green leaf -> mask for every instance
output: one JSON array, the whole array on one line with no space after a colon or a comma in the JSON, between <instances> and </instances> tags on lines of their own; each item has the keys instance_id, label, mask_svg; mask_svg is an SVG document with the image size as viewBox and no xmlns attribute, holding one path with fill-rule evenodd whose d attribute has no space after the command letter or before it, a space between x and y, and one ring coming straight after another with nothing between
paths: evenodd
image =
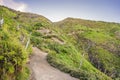
<instances>
[{"instance_id":1,"label":"green leaf","mask_svg":"<svg viewBox=\"0 0 120 80\"><path fill-rule=\"evenodd\" d=\"M0 56L0 60L3 60L4 56Z\"/></svg>"},{"instance_id":2,"label":"green leaf","mask_svg":"<svg viewBox=\"0 0 120 80\"><path fill-rule=\"evenodd\" d=\"M14 73L14 66L10 63L8 67L8 72L10 73Z\"/></svg>"}]
</instances>

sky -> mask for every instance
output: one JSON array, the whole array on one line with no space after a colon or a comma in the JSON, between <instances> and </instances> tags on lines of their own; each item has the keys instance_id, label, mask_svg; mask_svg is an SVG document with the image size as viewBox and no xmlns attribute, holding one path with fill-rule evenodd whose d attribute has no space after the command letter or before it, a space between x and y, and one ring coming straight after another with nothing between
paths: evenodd
<instances>
[{"instance_id":1,"label":"sky","mask_svg":"<svg viewBox=\"0 0 120 80\"><path fill-rule=\"evenodd\" d=\"M101 21L113 22L117 22L120 23L120 0L0 0L0 5L4 5L13 9L25 12L30 12L39 14L44 16L54 22L62 20L65 18L69 17L85 19Z\"/></svg>"}]
</instances>

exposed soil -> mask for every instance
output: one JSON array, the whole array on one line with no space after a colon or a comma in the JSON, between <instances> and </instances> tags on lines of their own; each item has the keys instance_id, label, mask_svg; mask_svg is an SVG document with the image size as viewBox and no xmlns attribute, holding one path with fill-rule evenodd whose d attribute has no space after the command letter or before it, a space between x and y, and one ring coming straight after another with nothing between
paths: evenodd
<instances>
[{"instance_id":1,"label":"exposed soil","mask_svg":"<svg viewBox=\"0 0 120 80\"><path fill-rule=\"evenodd\" d=\"M40 29L42 30L37 30L37 32L40 32L42 34L49 34L51 31L48 29Z\"/></svg>"},{"instance_id":2,"label":"exposed soil","mask_svg":"<svg viewBox=\"0 0 120 80\"><path fill-rule=\"evenodd\" d=\"M53 37L52 36L52 40L60 44L64 44L65 43L57 38Z\"/></svg>"}]
</instances>

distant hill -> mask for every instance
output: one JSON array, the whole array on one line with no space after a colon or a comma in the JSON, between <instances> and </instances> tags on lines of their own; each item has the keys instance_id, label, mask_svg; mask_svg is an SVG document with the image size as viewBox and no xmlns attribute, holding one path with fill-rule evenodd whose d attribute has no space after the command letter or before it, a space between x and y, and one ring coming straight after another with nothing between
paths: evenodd
<instances>
[{"instance_id":1,"label":"distant hill","mask_svg":"<svg viewBox=\"0 0 120 80\"><path fill-rule=\"evenodd\" d=\"M120 24L118 23L114 23L98 21L85 20L81 19L73 18L67 18L61 21L57 22L54 23L49 20L43 16L37 14L27 13L16 11L3 6L0 6L0 17L4 19L4 23L0 27L0 75L0 80L24 80L28 79L30 73L28 69L26 68L26 64L30 55L31 55L32 51L31 47L34 46L38 47L40 49L49 53L47 57L48 62L53 66L65 72L70 74L70 75L80 79L81 80L119 80L120 78L120 28ZM29 39L30 37L30 42L28 47L26 49L26 44L28 43Z\"/></svg>"}]
</instances>

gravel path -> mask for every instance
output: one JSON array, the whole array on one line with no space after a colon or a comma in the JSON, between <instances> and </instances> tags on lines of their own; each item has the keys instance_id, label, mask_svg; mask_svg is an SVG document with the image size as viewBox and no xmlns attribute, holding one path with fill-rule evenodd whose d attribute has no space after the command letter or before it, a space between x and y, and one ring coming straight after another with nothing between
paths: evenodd
<instances>
[{"instance_id":1,"label":"gravel path","mask_svg":"<svg viewBox=\"0 0 120 80\"><path fill-rule=\"evenodd\" d=\"M67 74L62 72L55 68L49 65L49 64L46 59L47 53L44 52L35 47L33 47L33 54L30 59L29 68L31 69L32 73L30 80L80 80L75 78L74 78Z\"/></svg>"}]
</instances>

